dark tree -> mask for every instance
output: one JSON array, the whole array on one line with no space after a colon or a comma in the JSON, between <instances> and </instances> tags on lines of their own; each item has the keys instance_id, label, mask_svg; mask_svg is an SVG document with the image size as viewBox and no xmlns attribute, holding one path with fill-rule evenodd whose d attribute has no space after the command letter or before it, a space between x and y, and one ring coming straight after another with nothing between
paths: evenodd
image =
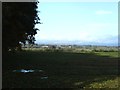
<instances>
[{"instance_id":1,"label":"dark tree","mask_svg":"<svg viewBox=\"0 0 120 90\"><path fill-rule=\"evenodd\" d=\"M37 8L38 1L34 2L3 2L2 5L2 45L3 51L8 51L8 49L14 50L17 48L15 47L20 47L20 43L21 43L25 44L27 40L30 44L34 44L35 38L35 34L37 34L37 30L39 29L35 28L35 24L41 23L38 21L40 20L37 13L39 12L37 10L38 6Z\"/></svg>"}]
</instances>

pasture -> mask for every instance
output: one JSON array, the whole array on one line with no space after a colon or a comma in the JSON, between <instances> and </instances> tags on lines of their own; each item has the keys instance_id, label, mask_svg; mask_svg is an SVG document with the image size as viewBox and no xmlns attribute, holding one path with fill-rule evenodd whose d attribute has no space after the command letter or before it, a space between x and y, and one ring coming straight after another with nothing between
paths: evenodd
<instances>
[{"instance_id":1,"label":"pasture","mask_svg":"<svg viewBox=\"0 0 120 90\"><path fill-rule=\"evenodd\" d=\"M3 88L72 88L76 89L81 88L118 88L119 86L118 80L120 79L118 71L118 52L75 52L67 51L69 52L63 51L51 51L33 50L25 50L21 52L11 53L7 53L7 55L4 55L3 58L3 64L2 62L3 70ZM43 70L45 76L46 74L47 78L41 78L41 74L39 73L23 73L11 72L14 70L20 70L22 69L42 70Z\"/></svg>"}]
</instances>

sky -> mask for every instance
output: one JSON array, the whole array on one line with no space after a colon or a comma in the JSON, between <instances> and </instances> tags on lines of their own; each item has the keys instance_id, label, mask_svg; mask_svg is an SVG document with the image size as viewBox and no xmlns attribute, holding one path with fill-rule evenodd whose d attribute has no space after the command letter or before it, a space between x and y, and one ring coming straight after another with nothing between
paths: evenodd
<instances>
[{"instance_id":1,"label":"sky","mask_svg":"<svg viewBox=\"0 0 120 90\"><path fill-rule=\"evenodd\" d=\"M38 14L41 20L39 21L43 23L43 24L36 25L37 28L40 29L35 37L36 39L36 43L39 43L43 41L53 41L55 40L59 42L61 41L65 42L66 41L77 41L85 43L89 42L98 43L104 43L108 44L115 43L117 44L118 40L118 3L116 2L40 2L38 5L38 11L40 11Z\"/></svg>"}]
</instances>

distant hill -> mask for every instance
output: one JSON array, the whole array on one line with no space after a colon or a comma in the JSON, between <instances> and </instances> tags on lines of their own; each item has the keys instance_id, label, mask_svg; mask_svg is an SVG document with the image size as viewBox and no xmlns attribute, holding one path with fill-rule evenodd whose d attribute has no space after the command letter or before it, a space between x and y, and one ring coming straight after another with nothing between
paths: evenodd
<instances>
[{"instance_id":1,"label":"distant hill","mask_svg":"<svg viewBox=\"0 0 120 90\"><path fill-rule=\"evenodd\" d=\"M103 42L104 43L92 42L87 42L76 40L71 41L65 40L42 40L44 41L35 42L38 44L50 44L55 45L53 44L58 45L92 45L105 46L118 46L118 43L116 42L107 43Z\"/></svg>"}]
</instances>

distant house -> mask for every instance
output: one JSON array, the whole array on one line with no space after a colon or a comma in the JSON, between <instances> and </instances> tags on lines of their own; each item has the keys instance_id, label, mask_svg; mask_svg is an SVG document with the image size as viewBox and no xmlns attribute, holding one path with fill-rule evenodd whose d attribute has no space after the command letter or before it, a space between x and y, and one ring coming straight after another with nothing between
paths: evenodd
<instances>
[{"instance_id":1,"label":"distant house","mask_svg":"<svg viewBox=\"0 0 120 90\"><path fill-rule=\"evenodd\" d=\"M41 48L49 48L49 46L41 46Z\"/></svg>"},{"instance_id":2,"label":"distant house","mask_svg":"<svg viewBox=\"0 0 120 90\"><path fill-rule=\"evenodd\" d=\"M61 45L57 45L56 48L57 49L61 49Z\"/></svg>"},{"instance_id":3,"label":"distant house","mask_svg":"<svg viewBox=\"0 0 120 90\"><path fill-rule=\"evenodd\" d=\"M70 46L69 44L68 48L72 48L71 44Z\"/></svg>"}]
</instances>

